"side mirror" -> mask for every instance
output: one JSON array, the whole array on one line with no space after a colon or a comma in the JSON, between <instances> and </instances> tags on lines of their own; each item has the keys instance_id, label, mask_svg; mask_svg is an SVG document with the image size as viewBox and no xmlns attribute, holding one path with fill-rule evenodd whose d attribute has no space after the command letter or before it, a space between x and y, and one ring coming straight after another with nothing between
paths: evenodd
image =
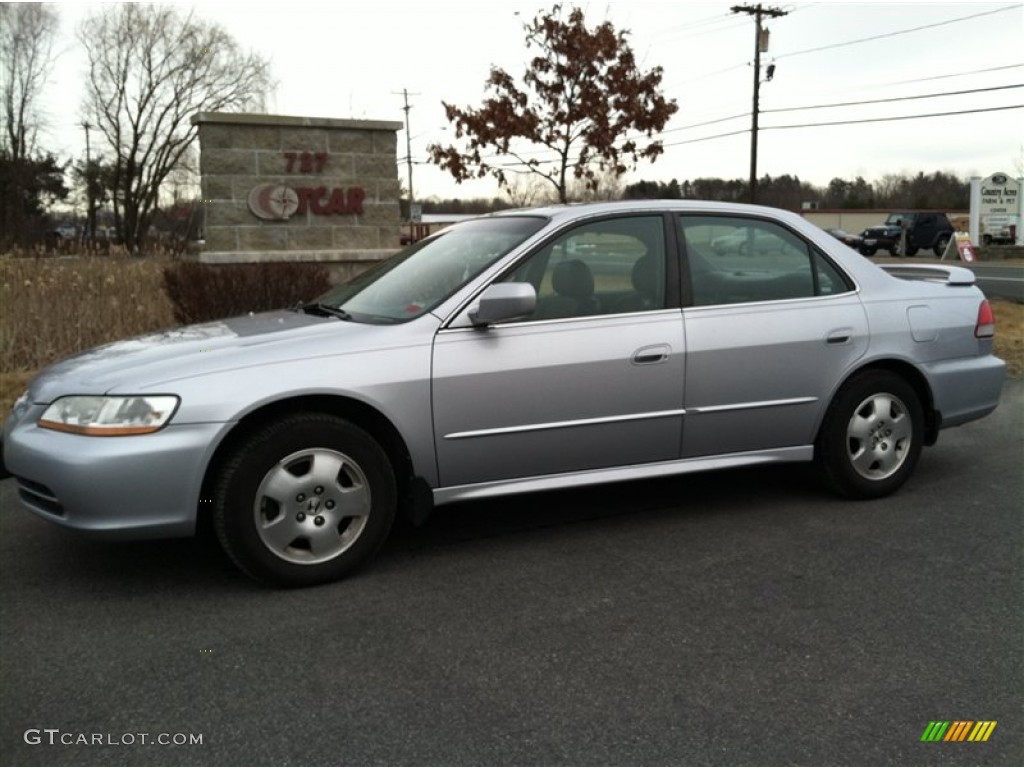
<instances>
[{"instance_id":1,"label":"side mirror","mask_svg":"<svg viewBox=\"0 0 1024 768\"><path fill-rule=\"evenodd\" d=\"M511 321L529 316L536 308L537 296L534 287L528 283L495 283L490 286L480 295L476 307L469 311L468 316L474 326L485 326L497 323Z\"/></svg>"}]
</instances>

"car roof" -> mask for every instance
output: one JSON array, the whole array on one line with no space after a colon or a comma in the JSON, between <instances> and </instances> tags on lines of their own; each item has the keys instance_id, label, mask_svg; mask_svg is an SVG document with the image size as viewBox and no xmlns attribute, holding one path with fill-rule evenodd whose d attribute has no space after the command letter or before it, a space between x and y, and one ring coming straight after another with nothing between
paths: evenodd
<instances>
[{"instance_id":1,"label":"car roof","mask_svg":"<svg viewBox=\"0 0 1024 768\"><path fill-rule=\"evenodd\" d=\"M742 203L732 203L712 201L690 200L645 199L592 203L574 203L505 210L490 215L497 217L531 215L543 216L554 221L578 219L607 214L652 211L671 211L678 212L756 215L768 215L774 217L795 218L803 220L798 214L780 209Z\"/></svg>"}]
</instances>

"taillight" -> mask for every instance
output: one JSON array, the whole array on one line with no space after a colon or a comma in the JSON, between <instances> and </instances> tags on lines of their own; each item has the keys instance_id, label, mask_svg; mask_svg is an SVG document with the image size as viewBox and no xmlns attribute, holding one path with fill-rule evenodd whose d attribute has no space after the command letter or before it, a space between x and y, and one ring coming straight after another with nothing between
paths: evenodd
<instances>
[{"instance_id":1,"label":"taillight","mask_svg":"<svg viewBox=\"0 0 1024 768\"><path fill-rule=\"evenodd\" d=\"M995 332L995 317L990 304L988 300L983 300L979 307L976 325L974 335L978 338L990 338L994 336Z\"/></svg>"}]
</instances>

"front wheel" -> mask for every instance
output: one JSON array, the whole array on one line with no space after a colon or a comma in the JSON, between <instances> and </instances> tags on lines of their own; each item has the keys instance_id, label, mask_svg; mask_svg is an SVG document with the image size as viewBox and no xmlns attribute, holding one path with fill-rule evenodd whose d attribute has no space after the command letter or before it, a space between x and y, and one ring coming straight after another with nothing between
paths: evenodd
<instances>
[{"instance_id":1,"label":"front wheel","mask_svg":"<svg viewBox=\"0 0 1024 768\"><path fill-rule=\"evenodd\" d=\"M391 530L397 504L396 479L387 456L370 435L349 422L327 414L297 414L272 423L253 434L238 447L225 464L214 493L213 522L222 547L241 570L261 581L276 586L305 586L336 580L355 570L375 553Z\"/></svg>"},{"instance_id":2,"label":"front wheel","mask_svg":"<svg viewBox=\"0 0 1024 768\"><path fill-rule=\"evenodd\" d=\"M827 481L841 494L850 498L867 499L884 497L896 491L911 475L919 458L923 443L924 416L920 400L913 388L902 378L886 371L870 371L854 377L839 390L825 416L816 445L816 459Z\"/></svg>"}]
</instances>

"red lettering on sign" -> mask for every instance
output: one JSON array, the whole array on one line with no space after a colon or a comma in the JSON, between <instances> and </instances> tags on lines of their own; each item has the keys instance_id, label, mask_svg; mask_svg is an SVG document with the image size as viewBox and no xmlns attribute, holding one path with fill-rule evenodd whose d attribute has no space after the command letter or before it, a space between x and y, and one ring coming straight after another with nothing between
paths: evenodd
<instances>
[{"instance_id":1,"label":"red lettering on sign","mask_svg":"<svg viewBox=\"0 0 1024 768\"><path fill-rule=\"evenodd\" d=\"M324 204L323 199L327 194L327 189L323 187L311 188L299 187L294 190L298 198L298 206L296 210L296 215L304 215L308 210L315 215L338 214L350 213L360 215L364 213L363 204L365 197L365 190L356 186L347 190L343 188L334 188Z\"/></svg>"},{"instance_id":2,"label":"red lettering on sign","mask_svg":"<svg viewBox=\"0 0 1024 768\"><path fill-rule=\"evenodd\" d=\"M341 214L349 212L345 200L345 190L342 188L335 188L332 193L329 202L327 206L327 210L332 213L337 213Z\"/></svg>"},{"instance_id":3,"label":"red lettering on sign","mask_svg":"<svg viewBox=\"0 0 1024 768\"><path fill-rule=\"evenodd\" d=\"M313 197L311 197L311 210L314 215L322 215L330 212L329 208L324 207L320 204L320 200L326 193L326 187L317 187L313 192Z\"/></svg>"},{"instance_id":4,"label":"red lettering on sign","mask_svg":"<svg viewBox=\"0 0 1024 768\"><path fill-rule=\"evenodd\" d=\"M349 212L361 215L363 214L363 202L365 198L365 191L361 188L355 187L348 190L348 206Z\"/></svg>"},{"instance_id":5,"label":"red lettering on sign","mask_svg":"<svg viewBox=\"0 0 1024 768\"><path fill-rule=\"evenodd\" d=\"M296 215L303 215L307 212L307 208L310 207L310 202L316 190L308 188L296 188L295 191L298 197L298 206L296 210Z\"/></svg>"},{"instance_id":6,"label":"red lettering on sign","mask_svg":"<svg viewBox=\"0 0 1024 768\"><path fill-rule=\"evenodd\" d=\"M328 156L326 152L318 152L314 153L308 152L283 152L282 155L286 161L285 173L291 173L295 172L305 174L322 173L326 165Z\"/></svg>"}]
</instances>

